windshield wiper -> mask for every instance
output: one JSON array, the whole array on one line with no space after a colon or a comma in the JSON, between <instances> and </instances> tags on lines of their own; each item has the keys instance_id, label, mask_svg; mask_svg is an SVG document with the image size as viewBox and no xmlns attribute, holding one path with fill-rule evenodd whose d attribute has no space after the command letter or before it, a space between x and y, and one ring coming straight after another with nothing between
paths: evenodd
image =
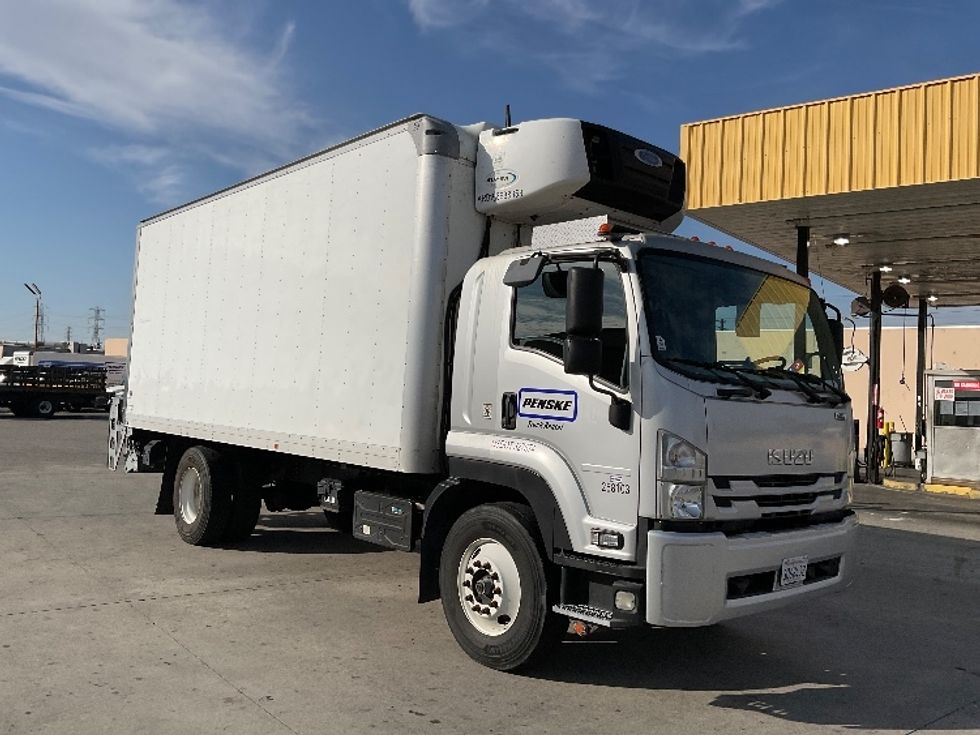
<instances>
[{"instance_id":1,"label":"windshield wiper","mask_svg":"<svg viewBox=\"0 0 980 735\"><path fill-rule=\"evenodd\" d=\"M692 360L684 358L666 358L665 361L678 363L715 371L715 372L734 376L737 381L752 391L757 398L766 399L771 395L771 391L747 378L740 372L738 368L725 364L719 361L711 362Z\"/></svg>"},{"instance_id":2,"label":"windshield wiper","mask_svg":"<svg viewBox=\"0 0 980 735\"><path fill-rule=\"evenodd\" d=\"M814 374L801 374L800 376L802 379L817 383L823 388L838 397L840 402L846 402L849 400L849 396L841 389L822 377Z\"/></svg>"},{"instance_id":3,"label":"windshield wiper","mask_svg":"<svg viewBox=\"0 0 980 735\"><path fill-rule=\"evenodd\" d=\"M836 396L832 397L822 395L812 388L803 378L800 374L791 371L778 368L770 368L760 371L775 376L787 378L799 387L800 391L805 394L810 402L830 403L837 406L841 401Z\"/></svg>"}]
</instances>

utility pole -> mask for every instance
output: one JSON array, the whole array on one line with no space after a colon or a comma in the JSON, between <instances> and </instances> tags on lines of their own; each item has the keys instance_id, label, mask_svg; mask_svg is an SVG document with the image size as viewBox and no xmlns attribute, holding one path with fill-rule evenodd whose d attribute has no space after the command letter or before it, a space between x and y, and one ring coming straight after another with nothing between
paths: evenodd
<instances>
[{"instance_id":1,"label":"utility pole","mask_svg":"<svg viewBox=\"0 0 980 735\"><path fill-rule=\"evenodd\" d=\"M100 305L89 309L91 313L89 320L92 326L92 345L97 348L101 347L102 341L101 337L103 325L105 320L104 315L105 311Z\"/></svg>"},{"instance_id":2,"label":"utility pole","mask_svg":"<svg viewBox=\"0 0 980 735\"><path fill-rule=\"evenodd\" d=\"M34 349L37 351L43 338L43 321L41 301L42 297L42 293L40 289L33 281L32 284L24 283L25 288L35 297L34 334Z\"/></svg>"}]
</instances>

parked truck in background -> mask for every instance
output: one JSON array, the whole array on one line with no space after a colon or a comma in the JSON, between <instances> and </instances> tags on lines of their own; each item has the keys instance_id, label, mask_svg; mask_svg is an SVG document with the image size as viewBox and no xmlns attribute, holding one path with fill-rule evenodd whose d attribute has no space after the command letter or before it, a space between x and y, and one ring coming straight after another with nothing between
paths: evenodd
<instances>
[{"instance_id":1,"label":"parked truck in background","mask_svg":"<svg viewBox=\"0 0 980 735\"><path fill-rule=\"evenodd\" d=\"M6 407L18 418L51 418L60 410L78 411L87 408L104 410L108 408L110 397L106 390L106 369L101 366L68 367L57 365L0 365L0 407Z\"/></svg>"},{"instance_id":2,"label":"parked truck in background","mask_svg":"<svg viewBox=\"0 0 980 735\"><path fill-rule=\"evenodd\" d=\"M128 380L110 414L109 465L162 474L161 504L170 502L181 539L199 545L226 543L252 533L263 500L268 511L321 507L333 525L365 541L420 554L419 601L441 600L450 629L462 648L480 663L506 671L527 664L567 630L569 619L591 626L702 626L845 587L855 566L853 547L851 411L840 377L841 328L804 279L771 262L669 235L683 215L684 165L669 152L617 131L577 120L548 118L505 127L460 126L419 114L147 220L139 226ZM587 217L611 224L598 234Z\"/></svg>"}]
</instances>

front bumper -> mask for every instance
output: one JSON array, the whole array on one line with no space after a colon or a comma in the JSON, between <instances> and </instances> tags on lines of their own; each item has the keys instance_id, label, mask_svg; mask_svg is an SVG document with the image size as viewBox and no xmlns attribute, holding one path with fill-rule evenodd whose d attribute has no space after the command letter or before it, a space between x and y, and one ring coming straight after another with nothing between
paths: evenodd
<instances>
[{"instance_id":1,"label":"front bumper","mask_svg":"<svg viewBox=\"0 0 980 735\"><path fill-rule=\"evenodd\" d=\"M703 626L734 617L763 611L845 587L850 583L855 568L853 550L857 527L856 516L850 515L840 522L775 533L750 533L729 537L721 533L689 533L654 531L648 533L647 560L646 622L658 626ZM808 556L811 566L825 560L833 568L833 559L840 558L835 575L783 588L778 585L780 567L785 558ZM760 589L758 581L772 580L771 586ZM751 580L751 586L741 587L743 580Z\"/></svg>"}]
</instances>

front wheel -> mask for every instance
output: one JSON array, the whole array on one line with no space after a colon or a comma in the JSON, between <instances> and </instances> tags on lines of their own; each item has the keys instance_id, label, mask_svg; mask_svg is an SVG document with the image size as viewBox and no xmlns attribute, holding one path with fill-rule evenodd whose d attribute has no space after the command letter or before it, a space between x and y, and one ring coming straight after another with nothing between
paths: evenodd
<instances>
[{"instance_id":1,"label":"front wheel","mask_svg":"<svg viewBox=\"0 0 980 735\"><path fill-rule=\"evenodd\" d=\"M444 613L454 637L466 653L477 662L494 669L510 671L530 664L560 639L567 628L567 620L552 612L547 567L535 539L536 534L533 516L529 508L514 502L479 506L464 513L451 528L443 548L440 566L440 589Z\"/></svg>"}]
</instances>

